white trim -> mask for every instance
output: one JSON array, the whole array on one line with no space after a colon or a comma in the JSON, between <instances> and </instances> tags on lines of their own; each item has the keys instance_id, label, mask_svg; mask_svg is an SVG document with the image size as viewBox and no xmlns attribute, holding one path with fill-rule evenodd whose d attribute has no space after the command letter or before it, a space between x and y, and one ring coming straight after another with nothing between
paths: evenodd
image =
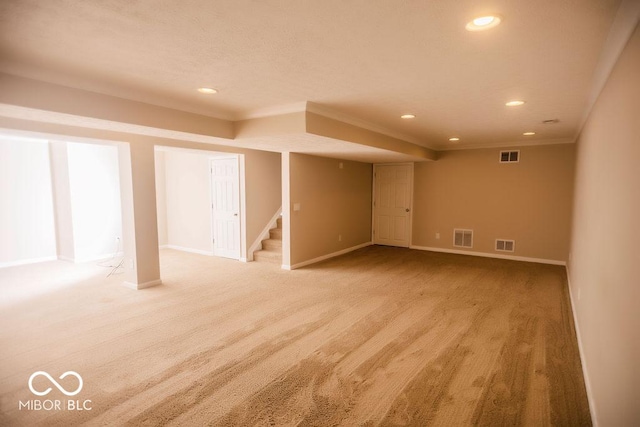
<instances>
[{"instance_id":1,"label":"white trim","mask_svg":"<svg viewBox=\"0 0 640 427\"><path fill-rule=\"evenodd\" d=\"M169 248L169 245L167 244L163 244L165 245L161 245L160 244L159 249L165 249Z\"/></svg>"},{"instance_id":2,"label":"white trim","mask_svg":"<svg viewBox=\"0 0 640 427\"><path fill-rule=\"evenodd\" d=\"M168 244L163 246L165 248L176 250L203 255L212 256L214 256L214 252L196 249L183 247L175 245Z\"/></svg>"},{"instance_id":3,"label":"white trim","mask_svg":"<svg viewBox=\"0 0 640 427\"><path fill-rule=\"evenodd\" d=\"M254 261L254 252L258 250L262 249L261 244L262 240L268 239L270 236L269 231L277 225L277 219L281 217L282 213L282 205L276 212L264 228L250 247L247 256L246 260L250 261Z\"/></svg>"},{"instance_id":4,"label":"white trim","mask_svg":"<svg viewBox=\"0 0 640 427\"><path fill-rule=\"evenodd\" d=\"M509 141L496 143L476 144L457 144L449 146L442 145L437 148L437 151L451 151L475 149L503 148L532 146L570 144L577 142L575 138L561 138L559 139L541 139L521 141Z\"/></svg>"},{"instance_id":5,"label":"white trim","mask_svg":"<svg viewBox=\"0 0 640 427\"><path fill-rule=\"evenodd\" d=\"M569 290L570 302L572 310L574 325L576 332L576 336L578 344L582 370L586 389L587 396L591 417L592 425L596 427L599 425L593 397L593 393L584 355L584 349L580 331L576 309L572 289L569 269L569 265L565 265L566 271L567 283Z\"/></svg>"},{"instance_id":6,"label":"white trim","mask_svg":"<svg viewBox=\"0 0 640 427\"><path fill-rule=\"evenodd\" d=\"M416 246L412 245L409 249L437 252L484 257L529 262L566 266L566 262L564 261L545 259L508 255L470 251L432 247Z\"/></svg>"},{"instance_id":7,"label":"white trim","mask_svg":"<svg viewBox=\"0 0 640 427\"><path fill-rule=\"evenodd\" d=\"M55 256L50 256L38 258L25 259L21 260L6 262L0 263L0 268L5 268L10 267L30 264L43 262L54 261L58 259L58 257L54 255Z\"/></svg>"},{"instance_id":8,"label":"white trim","mask_svg":"<svg viewBox=\"0 0 640 427\"><path fill-rule=\"evenodd\" d=\"M154 280L138 284L130 282L124 281L122 284L124 287L135 290L139 290L161 285L162 283L161 279L156 279L158 280Z\"/></svg>"},{"instance_id":9,"label":"white trim","mask_svg":"<svg viewBox=\"0 0 640 427\"><path fill-rule=\"evenodd\" d=\"M247 252L247 242L246 229L247 231L246 192L245 157L242 153L237 155L239 172L239 198L240 220L240 256L239 260L243 262L247 262L249 256Z\"/></svg>"},{"instance_id":10,"label":"white trim","mask_svg":"<svg viewBox=\"0 0 640 427\"><path fill-rule=\"evenodd\" d=\"M373 242L367 242L365 243L348 248L335 252L315 258L292 265L282 265L282 269L293 270L305 266L319 262L324 260L342 255L365 247L373 245Z\"/></svg>"}]
</instances>

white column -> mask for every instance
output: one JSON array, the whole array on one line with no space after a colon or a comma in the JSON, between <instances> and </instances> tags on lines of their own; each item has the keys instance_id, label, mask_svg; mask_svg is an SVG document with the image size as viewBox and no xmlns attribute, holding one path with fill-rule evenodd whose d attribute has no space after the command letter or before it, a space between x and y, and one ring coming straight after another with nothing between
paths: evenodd
<instances>
[{"instance_id":1,"label":"white column","mask_svg":"<svg viewBox=\"0 0 640 427\"><path fill-rule=\"evenodd\" d=\"M159 258L156 199L154 145L145 143L134 143L119 145L120 178L122 203L122 213L125 279L124 285L134 289L141 289L161 284L159 264Z\"/></svg>"},{"instance_id":2,"label":"white column","mask_svg":"<svg viewBox=\"0 0 640 427\"><path fill-rule=\"evenodd\" d=\"M290 223L291 211L290 188L290 153L286 152L282 154L282 268L290 270L291 268L291 253L290 238L291 234Z\"/></svg>"},{"instance_id":3,"label":"white column","mask_svg":"<svg viewBox=\"0 0 640 427\"><path fill-rule=\"evenodd\" d=\"M52 188L56 234L57 255L59 259L70 261L75 261L74 233L72 219L72 209L70 191L70 182L67 149L67 143L50 141L49 148L52 182Z\"/></svg>"}]
</instances>

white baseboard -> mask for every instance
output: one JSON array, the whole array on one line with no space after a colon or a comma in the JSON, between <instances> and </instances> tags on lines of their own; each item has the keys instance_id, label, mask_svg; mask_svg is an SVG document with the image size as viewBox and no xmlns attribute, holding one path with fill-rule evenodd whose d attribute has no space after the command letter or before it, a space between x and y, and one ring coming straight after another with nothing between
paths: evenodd
<instances>
[{"instance_id":1,"label":"white baseboard","mask_svg":"<svg viewBox=\"0 0 640 427\"><path fill-rule=\"evenodd\" d=\"M282 269L292 270L312 264L331 258L345 254L368 246L372 246L373 242L368 242L348 248L332 253L315 258L292 265L282 265Z\"/></svg>"},{"instance_id":2,"label":"white baseboard","mask_svg":"<svg viewBox=\"0 0 640 427\"><path fill-rule=\"evenodd\" d=\"M70 259L66 257L60 257L58 258L62 259L76 263L84 263L101 261L105 261L114 258L122 257L124 256L124 252L119 252L115 254L105 254L93 257L87 258L74 259Z\"/></svg>"},{"instance_id":3,"label":"white baseboard","mask_svg":"<svg viewBox=\"0 0 640 427\"><path fill-rule=\"evenodd\" d=\"M175 245L167 244L169 245L163 245L162 249L163 248L166 248L171 249L198 254L202 255L213 256L214 254L213 252L209 251L183 247Z\"/></svg>"},{"instance_id":4,"label":"white baseboard","mask_svg":"<svg viewBox=\"0 0 640 427\"><path fill-rule=\"evenodd\" d=\"M54 261L58 259L58 257L54 255L54 256L41 257L39 258L26 259L0 263L0 268L3 268L17 266L30 264L43 262Z\"/></svg>"},{"instance_id":5,"label":"white baseboard","mask_svg":"<svg viewBox=\"0 0 640 427\"><path fill-rule=\"evenodd\" d=\"M138 284L125 281L121 284L124 286L131 289L135 290L139 290L156 286L161 285L162 283L161 279L157 279L157 280L150 281Z\"/></svg>"},{"instance_id":6,"label":"white baseboard","mask_svg":"<svg viewBox=\"0 0 640 427\"><path fill-rule=\"evenodd\" d=\"M447 253L475 256L520 261L539 263L566 266L566 262L564 261L544 259L500 254L470 251L451 249L431 247L427 247L411 245L410 249L422 250L427 251Z\"/></svg>"},{"instance_id":7,"label":"white baseboard","mask_svg":"<svg viewBox=\"0 0 640 427\"><path fill-rule=\"evenodd\" d=\"M282 212L282 207L280 207L271 219L263 229L256 240L252 244L249 248L247 255L247 261L253 261L253 255L255 251L262 249L261 244L262 240L268 239L270 237L269 230L276 226L277 219L281 216Z\"/></svg>"},{"instance_id":8,"label":"white baseboard","mask_svg":"<svg viewBox=\"0 0 640 427\"><path fill-rule=\"evenodd\" d=\"M574 299L571 283L569 267L567 265L566 268L567 282L569 290L570 301L574 322L578 344L583 376L585 384L591 417L593 427L598 427L598 420L593 398L593 394L591 384L588 373L581 336Z\"/></svg>"}]
</instances>

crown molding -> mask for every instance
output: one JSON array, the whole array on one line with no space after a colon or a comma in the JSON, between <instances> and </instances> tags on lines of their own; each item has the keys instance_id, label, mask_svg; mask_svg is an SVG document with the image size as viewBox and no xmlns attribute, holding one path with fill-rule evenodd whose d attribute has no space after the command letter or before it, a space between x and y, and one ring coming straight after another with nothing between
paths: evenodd
<instances>
[{"instance_id":1,"label":"crown molding","mask_svg":"<svg viewBox=\"0 0 640 427\"><path fill-rule=\"evenodd\" d=\"M575 138L577 140L600 94L607 82L612 71L628 42L640 20L640 1L634 0L623 0L619 7L610 29L602 50L592 78L591 89L586 105L578 126Z\"/></svg>"},{"instance_id":2,"label":"crown molding","mask_svg":"<svg viewBox=\"0 0 640 427\"><path fill-rule=\"evenodd\" d=\"M456 144L455 146L438 148L437 151L450 151L474 149L499 148L533 146L552 145L567 144L571 144L577 141L573 138L561 138L559 139L543 139L524 141L526 142L518 141L511 141L495 143L479 144Z\"/></svg>"}]
</instances>

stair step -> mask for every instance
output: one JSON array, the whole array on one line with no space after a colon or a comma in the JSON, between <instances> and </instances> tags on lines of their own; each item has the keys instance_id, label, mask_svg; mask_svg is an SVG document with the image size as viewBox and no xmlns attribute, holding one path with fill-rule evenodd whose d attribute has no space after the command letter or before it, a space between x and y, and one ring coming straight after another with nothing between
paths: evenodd
<instances>
[{"instance_id":1,"label":"stair step","mask_svg":"<svg viewBox=\"0 0 640 427\"><path fill-rule=\"evenodd\" d=\"M282 257L281 252L274 251L268 250L262 250L254 252L254 260L260 262L269 262L277 264L282 264Z\"/></svg>"},{"instance_id":2,"label":"stair step","mask_svg":"<svg viewBox=\"0 0 640 427\"><path fill-rule=\"evenodd\" d=\"M273 229L269 230L270 238L271 239L278 240L282 240L282 229L276 228L277 229Z\"/></svg>"},{"instance_id":3,"label":"stair step","mask_svg":"<svg viewBox=\"0 0 640 427\"><path fill-rule=\"evenodd\" d=\"M282 227L282 217L279 217L277 220L277 228L281 229Z\"/></svg>"},{"instance_id":4,"label":"stair step","mask_svg":"<svg viewBox=\"0 0 640 427\"><path fill-rule=\"evenodd\" d=\"M281 251L282 249L282 240L280 239L266 239L262 241L262 248L266 250L274 250Z\"/></svg>"}]
</instances>

